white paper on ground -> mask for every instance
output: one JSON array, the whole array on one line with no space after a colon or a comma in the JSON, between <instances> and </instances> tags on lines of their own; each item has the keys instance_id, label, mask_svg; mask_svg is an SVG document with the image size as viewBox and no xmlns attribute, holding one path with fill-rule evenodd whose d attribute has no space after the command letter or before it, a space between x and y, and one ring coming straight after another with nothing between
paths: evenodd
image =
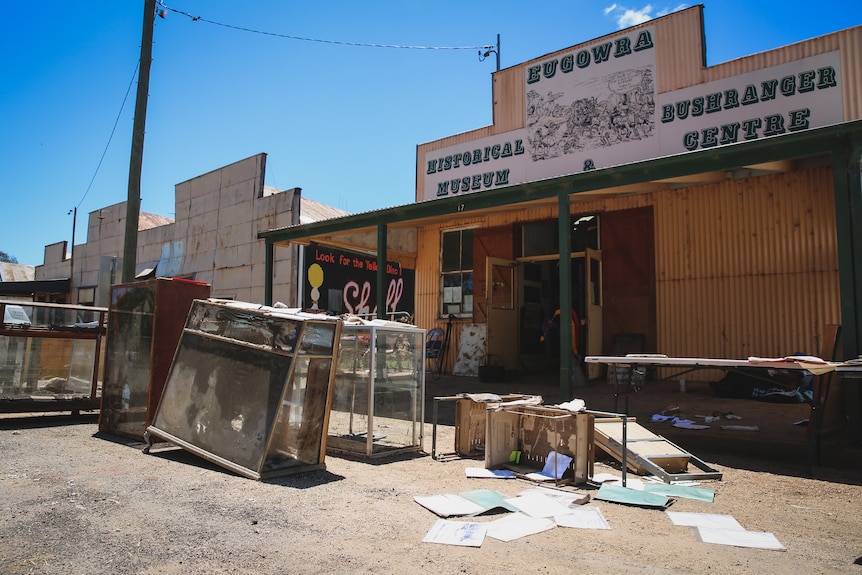
<instances>
[{"instance_id":1,"label":"white paper on ground","mask_svg":"<svg viewBox=\"0 0 862 575\"><path fill-rule=\"evenodd\" d=\"M467 467L465 471L467 478L488 478L507 479L511 479L516 477L514 472L510 470L496 470L474 467Z\"/></svg>"},{"instance_id":2,"label":"white paper on ground","mask_svg":"<svg viewBox=\"0 0 862 575\"><path fill-rule=\"evenodd\" d=\"M758 532L735 529L725 529L699 526L694 529L697 536L703 542L742 547L772 550L786 551L786 549L777 539L773 533L765 532Z\"/></svg>"},{"instance_id":3,"label":"white paper on ground","mask_svg":"<svg viewBox=\"0 0 862 575\"><path fill-rule=\"evenodd\" d=\"M556 528L556 523L549 518L533 517L517 512L487 523L487 536L503 541L509 541L551 529Z\"/></svg>"},{"instance_id":4,"label":"white paper on ground","mask_svg":"<svg viewBox=\"0 0 862 575\"><path fill-rule=\"evenodd\" d=\"M461 546L480 547L484 540L487 530L486 523L454 521L439 518L423 538L423 542L436 543Z\"/></svg>"},{"instance_id":5,"label":"white paper on ground","mask_svg":"<svg viewBox=\"0 0 862 575\"><path fill-rule=\"evenodd\" d=\"M675 525L724 529L732 529L744 531L744 528L738 523L736 519L729 515L686 512L675 512L667 511L666 513L671 520Z\"/></svg>"},{"instance_id":6,"label":"white paper on ground","mask_svg":"<svg viewBox=\"0 0 862 575\"><path fill-rule=\"evenodd\" d=\"M693 422L687 421L679 421L675 423L674 422L673 427L685 429L696 430L710 429L710 425L697 424Z\"/></svg>"},{"instance_id":7,"label":"white paper on ground","mask_svg":"<svg viewBox=\"0 0 862 575\"><path fill-rule=\"evenodd\" d=\"M546 518L567 513L570 509L567 505L563 504L552 498L540 493L528 493L528 494L504 500L508 503L514 506L531 517L542 517Z\"/></svg>"},{"instance_id":8,"label":"white paper on ground","mask_svg":"<svg viewBox=\"0 0 862 575\"><path fill-rule=\"evenodd\" d=\"M611 528L598 507L581 506L573 508L567 513L563 515L558 515L553 518L557 525L563 527L591 529L609 529Z\"/></svg>"},{"instance_id":9,"label":"white paper on ground","mask_svg":"<svg viewBox=\"0 0 862 575\"><path fill-rule=\"evenodd\" d=\"M451 494L440 494L442 495L424 496L414 496L414 501L438 515L444 517L475 514L483 512L484 508L475 503L457 495Z\"/></svg>"},{"instance_id":10,"label":"white paper on ground","mask_svg":"<svg viewBox=\"0 0 862 575\"><path fill-rule=\"evenodd\" d=\"M521 491L517 496L524 496L536 494L543 495L556 501L562 505L569 506L580 500L585 498L587 494L579 493L573 493L545 487L541 486L531 488Z\"/></svg>"}]
</instances>

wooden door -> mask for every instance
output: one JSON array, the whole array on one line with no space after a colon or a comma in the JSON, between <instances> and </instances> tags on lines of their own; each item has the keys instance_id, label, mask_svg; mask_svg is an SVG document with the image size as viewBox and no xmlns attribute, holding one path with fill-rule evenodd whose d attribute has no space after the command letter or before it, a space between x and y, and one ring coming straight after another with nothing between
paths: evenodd
<instances>
[{"instance_id":1,"label":"wooden door","mask_svg":"<svg viewBox=\"0 0 862 575\"><path fill-rule=\"evenodd\" d=\"M487 308L487 336L486 347L487 353L494 360L502 363L508 371L517 369L518 345L518 312L516 304L517 300L517 264L513 261L488 257L486 263L485 297Z\"/></svg>"}]
</instances>

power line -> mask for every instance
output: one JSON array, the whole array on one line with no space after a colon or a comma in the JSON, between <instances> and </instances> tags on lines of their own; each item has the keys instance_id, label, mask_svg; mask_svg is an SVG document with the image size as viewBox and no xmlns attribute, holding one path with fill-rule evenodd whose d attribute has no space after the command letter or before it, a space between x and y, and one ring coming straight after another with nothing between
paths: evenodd
<instances>
[{"instance_id":1,"label":"power line","mask_svg":"<svg viewBox=\"0 0 862 575\"><path fill-rule=\"evenodd\" d=\"M227 24L206 19L199 16L194 16L186 12L171 8L159 1L159 5L165 10L188 17L193 21L198 21L235 30L293 40L350 46L359 47L365 47L399 49L430 50L485 50L495 47L490 45L478 46L429 46L384 44L366 43L310 38L258 30ZM159 13L163 18L163 13Z\"/></svg>"},{"instance_id":2,"label":"power line","mask_svg":"<svg viewBox=\"0 0 862 575\"><path fill-rule=\"evenodd\" d=\"M137 61L133 74L122 103L107 143L99 161L97 167L87 188L79 203L75 206L76 210L81 205L88 194L100 169L117 127L130 92L132 86L137 75L140 62Z\"/></svg>"}]
</instances>

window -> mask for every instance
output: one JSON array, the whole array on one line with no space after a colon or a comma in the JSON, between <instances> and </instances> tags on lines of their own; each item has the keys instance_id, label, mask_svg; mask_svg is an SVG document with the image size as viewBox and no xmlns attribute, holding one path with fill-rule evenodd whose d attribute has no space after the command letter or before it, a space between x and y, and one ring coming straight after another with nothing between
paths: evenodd
<instances>
[{"instance_id":1,"label":"window","mask_svg":"<svg viewBox=\"0 0 862 575\"><path fill-rule=\"evenodd\" d=\"M78 290L78 296L77 300L79 305L93 306L95 301L95 287L79 287Z\"/></svg>"},{"instance_id":2,"label":"window","mask_svg":"<svg viewBox=\"0 0 862 575\"><path fill-rule=\"evenodd\" d=\"M87 306L95 306L95 297L96 287L80 287L78 290L78 305ZM86 323L94 321L96 318L96 314L92 312L77 311L76 323Z\"/></svg>"},{"instance_id":3,"label":"window","mask_svg":"<svg viewBox=\"0 0 862 575\"><path fill-rule=\"evenodd\" d=\"M532 257L559 254L559 233L557 219L523 223L521 227L522 257ZM571 240L570 253L584 252L586 248L599 249L598 215L586 215L584 216L575 216L570 219L571 225Z\"/></svg>"},{"instance_id":4,"label":"window","mask_svg":"<svg viewBox=\"0 0 862 575\"><path fill-rule=\"evenodd\" d=\"M442 297L441 316L447 316L451 314L460 317L471 317L473 309L473 229L443 232L441 240L441 269Z\"/></svg>"}]
</instances>

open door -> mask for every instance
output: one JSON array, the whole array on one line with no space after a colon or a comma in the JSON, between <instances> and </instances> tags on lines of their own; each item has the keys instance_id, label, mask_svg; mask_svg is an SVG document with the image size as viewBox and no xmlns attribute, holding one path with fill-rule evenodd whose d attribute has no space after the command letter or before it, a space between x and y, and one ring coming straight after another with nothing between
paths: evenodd
<instances>
[{"instance_id":1,"label":"open door","mask_svg":"<svg viewBox=\"0 0 862 575\"><path fill-rule=\"evenodd\" d=\"M516 283L517 262L489 257L486 260L486 281L485 298L487 306L487 336L486 348L489 355L503 363L508 371L517 369L518 347L518 332L517 287Z\"/></svg>"},{"instance_id":2,"label":"open door","mask_svg":"<svg viewBox=\"0 0 862 575\"><path fill-rule=\"evenodd\" d=\"M581 350L587 356L593 356L602 355L603 318L602 273L601 251L586 248L585 253L585 312L586 334L586 348ZM593 363L587 363L587 378L591 380L602 376L601 364Z\"/></svg>"}]
</instances>

